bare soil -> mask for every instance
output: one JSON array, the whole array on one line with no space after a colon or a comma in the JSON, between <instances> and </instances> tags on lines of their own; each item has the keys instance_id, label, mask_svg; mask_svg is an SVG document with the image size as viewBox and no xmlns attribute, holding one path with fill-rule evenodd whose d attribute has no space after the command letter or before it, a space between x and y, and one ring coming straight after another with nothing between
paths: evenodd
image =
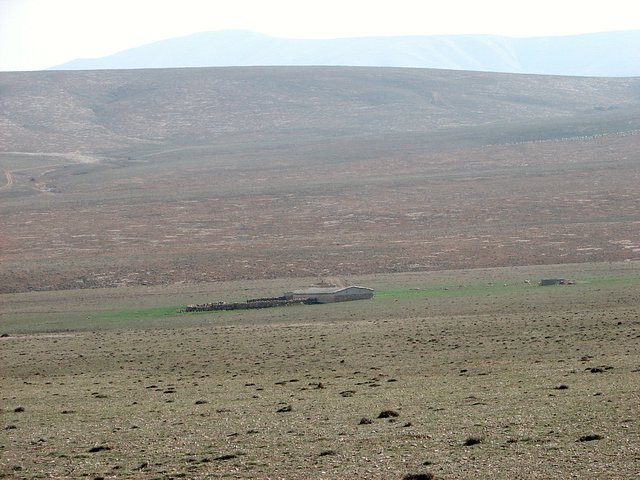
<instances>
[{"instance_id":1,"label":"bare soil","mask_svg":"<svg viewBox=\"0 0 640 480\"><path fill-rule=\"evenodd\" d=\"M164 284L262 278L346 276L373 273L440 270L525 265L633 260L640 258L640 215L636 201L640 196L640 163L637 158L639 134L475 149L451 152L374 157L333 164L279 165L280 151L265 163L232 164L232 157L215 165L204 150L182 157L155 158L147 164L80 166L59 169L44 175L55 188L47 192L15 189L32 187L29 177L35 172L14 172L13 194L2 203L3 229L1 235L0 291L50 290L148 284ZM77 168L94 170L73 174Z\"/></svg>"},{"instance_id":2,"label":"bare soil","mask_svg":"<svg viewBox=\"0 0 640 480\"><path fill-rule=\"evenodd\" d=\"M279 290L285 280L190 286L135 288L3 295L5 336L0 339L3 439L0 443L0 475L9 478L364 478L379 479L431 474L440 479L497 478L633 478L640 473L640 424L637 417L640 379L640 334L639 271L635 263L497 269L362 277L354 280L377 287L374 300L331 305L208 314L166 314L143 318L116 312L131 305L156 305L194 297L227 298L243 284L246 292ZM577 285L539 287L524 281L562 271L579 279ZM89 317L106 315L97 327Z\"/></svg>"}]
</instances>

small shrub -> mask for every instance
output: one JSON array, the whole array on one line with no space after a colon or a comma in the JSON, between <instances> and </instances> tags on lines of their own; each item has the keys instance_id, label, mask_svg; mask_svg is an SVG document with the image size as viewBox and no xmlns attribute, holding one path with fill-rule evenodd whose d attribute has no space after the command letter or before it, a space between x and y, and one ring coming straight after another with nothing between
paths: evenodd
<instances>
[{"instance_id":1,"label":"small shrub","mask_svg":"<svg viewBox=\"0 0 640 480\"><path fill-rule=\"evenodd\" d=\"M469 436L465 441L463 444L465 446L472 446L478 444L482 442L482 437L474 436Z\"/></svg>"},{"instance_id":2,"label":"small shrub","mask_svg":"<svg viewBox=\"0 0 640 480\"><path fill-rule=\"evenodd\" d=\"M408 474L403 477L403 480L431 480L435 479L435 478L434 474L430 472L425 472L427 473L413 474Z\"/></svg>"},{"instance_id":3,"label":"small shrub","mask_svg":"<svg viewBox=\"0 0 640 480\"><path fill-rule=\"evenodd\" d=\"M326 456L335 455L338 453L334 450L326 450L321 452L320 452L319 456Z\"/></svg>"},{"instance_id":4,"label":"small shrub","mask_svg":"<svg viewBox=\"0 0 640 480\"><path fill-rule=\"evenodd\" d=\"M232 459L237 458L237 455L233 454L225 454L227 455L222 455L218 457L214 458L214 460L219 461L229 460Z\"/></svg>"},{"instance_id":5,"label":"small shrub","mask_svg":"<svg viewBox=\"0 0 640 480\"><path fill-rule=\"evenodd\" d=\"M111 450L111 447L104 445L99 445L101 446L96 446L89 449L88 452L91 453L96 453L98 452Z\"/></svg>"},{"instance_id":6,"label":"small shrub","mask_svg":"<svg viewBox=\"0 0 640 480\"><path fill-rule=\"evenodd\" d=\"M393 410L387 410L380 412L380 413L377 418L381 418L379 419L385 418L389 418L398 417L399 415L399 413Z\"/></svg>"},{"instance_id":7,"label":"small shrub","mask_svg":"<svg viewBox=\"0 0 640 480\"><path fill-rule=\"evenodd\" d=\"M601 435L597 434L591 434L582 436L578 439L579 442L583 442L599 440L603 438Z\"/></svg>"},{"instance_id":8,"label":"small shrub","mask_svg":"<svg viewBox=\"0 0 640 480\"><path fill-rule=\"evenodd\" d=\"M359 423L360 425L371 424L373 423L373 420L369 419L370 418L362 417Z\"/></svg>"}]
</instances>

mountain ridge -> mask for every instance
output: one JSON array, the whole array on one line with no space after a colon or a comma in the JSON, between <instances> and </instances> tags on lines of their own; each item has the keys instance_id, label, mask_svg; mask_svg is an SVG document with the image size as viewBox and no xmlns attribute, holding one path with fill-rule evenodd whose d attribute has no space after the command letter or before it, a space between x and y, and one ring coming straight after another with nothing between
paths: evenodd
<instances>
[{"instance_id":1,"label":"mountain ridge","mask_svg":"<svg viewBox=\"0 0 640 480\"><path fill-rule=\"evenodd\" d=\"M53 67L49 70L129 69L240 66L360 66L425 68L512 73L577 76L621 77L640 76L640 30L595 33L558 37L538 37L518 38L490 35L397 36L345 38L321 40L279 38L244 30L224 30L203 32L156 42L95 59L78 59Z\"/></svg>"}]
</instances>

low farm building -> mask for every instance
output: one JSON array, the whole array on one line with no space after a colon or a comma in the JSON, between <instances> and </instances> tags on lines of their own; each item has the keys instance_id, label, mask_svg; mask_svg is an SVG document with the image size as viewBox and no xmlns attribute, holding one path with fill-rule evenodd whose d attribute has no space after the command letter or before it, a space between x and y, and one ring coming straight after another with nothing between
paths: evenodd
<instances>
[{"instance_id":1,"label":"low farm building","mask_svg":"<svg viewBox=\"0 0 640 480\"><path fill-rule=\"evenodd\" d=\"M302 301L309 300L314 300L320 303L330 303L355 300L372 299L374 291L370 288L359 286L337 287L333 286L331 287L311 287L290 292L285 293L284 297L290 300L298 300Z\"/></svg>"},{"instance_id":2,"label":"low farm building","mask_svg":"<svg viewBox=\"0 0 640 480\"><path fill-rule=\"evenodd\" d=\"M576 281L563 278L552 278L548 279L542 279L539 284L541 286L562 285L571 285L576 283L574 282Z\"/></svg>"}]
</instances>

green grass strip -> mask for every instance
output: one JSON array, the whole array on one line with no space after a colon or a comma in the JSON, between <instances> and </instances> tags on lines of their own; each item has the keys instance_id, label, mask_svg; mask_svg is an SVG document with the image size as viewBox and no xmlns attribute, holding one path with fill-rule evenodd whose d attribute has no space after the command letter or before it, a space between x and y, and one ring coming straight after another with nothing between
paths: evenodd
<instances>
[{"instance_id":1,"label":"green grass strip","mask_svg":"<svg viewBox=\"0 0 640 480\"><path fill-rule=\"evenodd\" d=\"M89 318L93 321L126 322L130 321L133 322L141 320L154 319L167 316L175 316L180 315L184 306L170 306L168 307L153 307L137 309L131 309L116 311L106 311L91 313L88 314Z\"/></svg>"},{"instance_id":2,"label":"green grass strip","mask_svg":"<svg viewBox=\"0 0 640 480\"><path fill-rule=\"evenodd\" d=\"M485 295L488 293L503 291L508 288L502 283L497 283L493 284L481 284L459 285L434 286L397 289L380 290L375 292L375 298L386 299L390 298L394 299L424 297L460 297Z\"/></svg>"}]
</instances>

